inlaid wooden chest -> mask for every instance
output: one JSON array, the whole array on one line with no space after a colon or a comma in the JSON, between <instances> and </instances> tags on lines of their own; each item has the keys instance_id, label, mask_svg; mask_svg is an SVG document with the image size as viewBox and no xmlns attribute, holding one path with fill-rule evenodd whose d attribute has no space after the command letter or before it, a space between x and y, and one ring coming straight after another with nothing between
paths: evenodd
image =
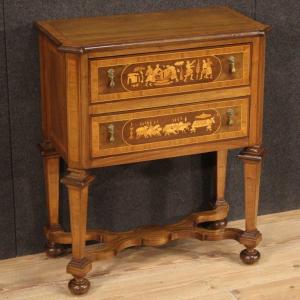
<instances>
[{"instance_id":1,"label":"inlaid wooden chest","mask_svg":"<svg viewBox=\"0 0 300 300\"><path fill-rule=\"evenodd\" d=\"M245 245L246 249L240 255L245 264L258 261L259 253L255 248L261 238L256 223L262 153L262 124L265 44L265 33L269 27L244 16L226 7L211 8L179 10L147 14L125 15L64 20L41 21L36 23L39 30L43 124L44 142L40 145L44 159L49 215L49 225L45 230L48 241L48 254L54 257L63 253L63 244L72 244L73 257L66 270L74 276L68 285L74 294L83 294L89 289L89 282L85 277L91 268L91 261L116 254L127 246L152 245L158 246L175 239L193 237L204 240L234 239ZM214 210L189 215L183 222L162 227L150 227L123 233L113 233L101 230L86 230L88 187L93 178L87 170L92 168L208 152L217 150L217 197ZM226 228L228 205L224 198L227 153L229 149L246 147L239 156L243 160L245 169L245 196L246 230ZM59 192L59 160L60 156L68 163L69 173L61 180L69 189L71 224L71 233L64 232L58 222ZM91 240L105 244L100 250L87 250L84 243Z\"/></svg>"}]
</instances>

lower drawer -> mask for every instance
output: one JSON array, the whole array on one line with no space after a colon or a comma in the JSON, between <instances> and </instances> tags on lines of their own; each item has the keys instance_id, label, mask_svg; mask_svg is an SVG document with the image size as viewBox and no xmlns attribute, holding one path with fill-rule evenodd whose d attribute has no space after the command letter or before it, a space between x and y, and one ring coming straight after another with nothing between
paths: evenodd
<instances>
[{"instance_id":1,"label":"lower drawer","mask_svg":"<svg viewBox=\"0 0 300 300\"><path fill-rule=\"evenodd\" d=\"M158 149L168 148L222 140L245 137L248 135L249 101L249 97L231 100L221 101L215 101L208 103L185 105L160 109L147 110L107 115L95 116L91 116L91 152L92 158Z\"/></svg>"}]
</instances>

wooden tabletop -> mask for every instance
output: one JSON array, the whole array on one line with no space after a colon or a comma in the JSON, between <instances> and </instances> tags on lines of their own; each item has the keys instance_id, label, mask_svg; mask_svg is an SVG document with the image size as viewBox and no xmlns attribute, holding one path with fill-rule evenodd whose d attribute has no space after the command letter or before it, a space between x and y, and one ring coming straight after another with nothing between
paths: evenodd
<instances>
[{"instance_id":1,"label":"wooden tabletop","mask_svg":"<svg viewBox=\"0 0 300 300\"><path fill-rule=\"evenodd\" d=\"M81 52L107 48L111 49L145 45L156 45L180 42L191 40L197 41L249 36L262 34L270 27L266 25L253 20L227 7L210 7L202 8L184 9L151 13L107 16L71 19L42 21L36 22L37 27L56 43L63 50Z\"/></svg>"}]
</instances>

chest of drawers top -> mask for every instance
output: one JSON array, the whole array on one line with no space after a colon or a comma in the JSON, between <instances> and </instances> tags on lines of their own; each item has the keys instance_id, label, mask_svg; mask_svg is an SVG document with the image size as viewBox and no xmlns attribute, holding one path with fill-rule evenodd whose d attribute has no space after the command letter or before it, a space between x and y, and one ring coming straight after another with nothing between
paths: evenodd
<instances>
[{"instance_id":1,"label":"chest of drawers top","mask_svg":"<svg viewBox=\"0 0 300 300\"><path fill-rule=\"evenodd\" d=\"M85 52L100 50L122 49L130 47L153 46L158 46L176 44L194 41L201 41L252 36L263 34L269 27L226 7L210 7L206 8L185 9L143 14L133 14L72 19L58 20L40 21L36 23L39 29L45 33L62 51Z\"/></svg>"}]
</instances>

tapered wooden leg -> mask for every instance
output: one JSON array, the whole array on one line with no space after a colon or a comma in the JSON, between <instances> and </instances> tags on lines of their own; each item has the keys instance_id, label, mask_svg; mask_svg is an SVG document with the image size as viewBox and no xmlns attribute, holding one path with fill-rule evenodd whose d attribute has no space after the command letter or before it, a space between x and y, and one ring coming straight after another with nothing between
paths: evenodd
<instances>
[{"instance_id":1,"label":"tapered wooden leg","mask_svg":"<svg viewBox=\"0 0 300 300\"><path fill-rule=\"evenodd\" d=\"M59 223L59 165L60 157L50 142L43 142L40 146L41 153L43 157L44 171L45 184L46 196L48 211L48 225L47 232L51 232L60 231L61 227ZM57 257L62 255L65 253L65 249L63 245L57 244L52 241L48 239L46 246L46 252L49 257Z\"/></svg>"},{"instance_id":2,"label":"tapered wooden leg","mask_svg":"<svg viewBox=\"0 0 300 300\"><path fill-rule=\"evenodd\" d=\"M252 264L258 261L260 257L260 254L255 248L261 240L261 233L257 229L257 216L259 200L259 196L260 180L262 159L264 150L261 146L255 146L246 148L240 153L238 157L243 160L244 164L244 180L245 202L245 233L241 236L240 241L246 248L246 249L242 251L240 256L243 262L247 264Z\"/></svg>"},{"instance_id":3,"label":"tapered wooden leg","mask_svg":"<svg viewBox=\"0 0 300 300\"><path fill-rule=\"evenodd\" d=\"M88 190L89 184L93 181L94 177L89 175L83 170L69 169L69 174L62 179L62 182L67 186L70 206L71 231L72 237L72 258L67 267L67 272L73 275L74 277L69 283L69 288L72 293L76 295L85 294L89 289L90 285L89 281L85 278L86 274L91 270L92 264L85 256L86 230L87 216Z\"/></svg>"},{"instance_id":4,"label":"tapered wooden leg","mask_svg":"<svg viewBox=\"0 0 300 300\"><path fill-rule=\"evenodd\" d=\"M216 170L217 168L216 176L216 180L217 182L216 187L217 189L216 194L217 198L215 206L217 207L224 206L228 206L227 202L225 200L225 190L226 182L227 160L227 156L228 152L227 150L217 151L217 161ZM227 219L223 219L221 220L214 221L212 222L208 222L205 226L206 228L211 229L221 229L226 227L227 223Z\"/></svg>"}]
</instances>

